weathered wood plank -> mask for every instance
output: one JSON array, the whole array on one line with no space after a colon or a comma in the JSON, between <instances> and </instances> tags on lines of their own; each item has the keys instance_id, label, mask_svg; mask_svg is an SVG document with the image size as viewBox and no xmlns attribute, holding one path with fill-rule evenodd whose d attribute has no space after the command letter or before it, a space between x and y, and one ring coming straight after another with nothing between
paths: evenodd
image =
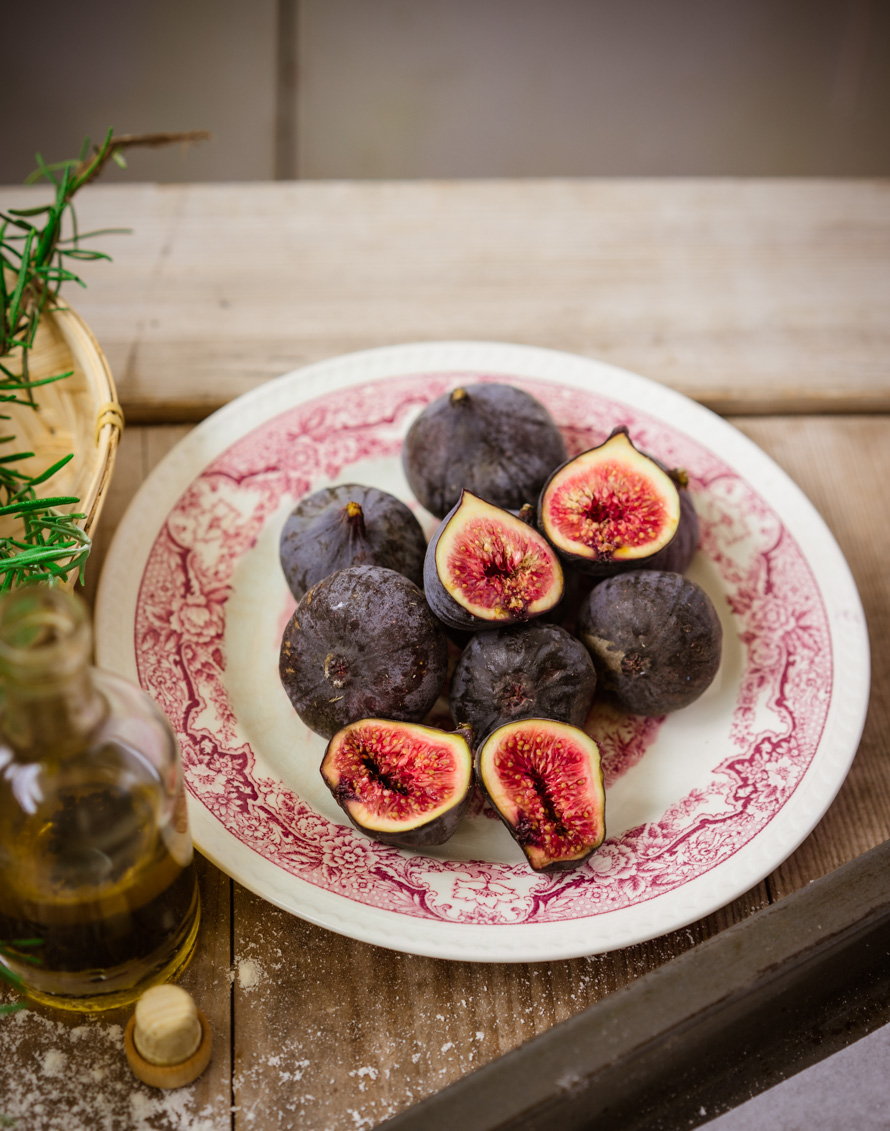
<instances>
[{"instance_id":1,"label":"weathered wood plank","mask_svg":"<svg viewBox=\"0 0 890 1131\"><path fill-rule=\"evenodd\" d=\"M890 324L885 314L890 285L890 184L883 181L557 180L327 183L152 187L100 185L87 189L80 205L81 227L130 226L134 234L101 238L116 262L83 265L89 289L68 293L104 345L130 422L197 419L243 391L297 366L358 349L416 340L477 339L529 343L596 357L656 378L723 412L875 411L890 407ZM42 199L43 190L5 188L0 203L26 205Z\"/></svg>"},{"instance_id":2,"label":"weathered wood plank","mask_svg":"<svg viewBox=\"0 0 890 1131\"><path fill-rule=\"evenodd\" d=\"M235 1003L236 1049L234 1080L235 1127L282 1126L298 1131L339 1126L371 1127L542 1032L734 922L767 904L765 884L694 926L644 945L590 958L551 963L489 964L449 962L386 950L339 936L289 915L235 885Z\"/></svg>"}]
</instances>

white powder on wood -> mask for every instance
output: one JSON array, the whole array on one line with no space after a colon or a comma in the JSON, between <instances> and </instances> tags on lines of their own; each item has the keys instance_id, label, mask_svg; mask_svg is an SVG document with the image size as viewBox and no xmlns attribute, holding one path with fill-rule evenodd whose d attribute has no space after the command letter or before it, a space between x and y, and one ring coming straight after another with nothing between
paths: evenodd
<instances>
[{"instance_id":1,"label":"white powder on wood","mask_svg":"<svg viewBox=\"0 0 890 1131\"><path fill-rule=\"evenodd\" d=\"M229 1131L231 1122L227 1081L210 1105L195 1103L196 1085L167 1092L145 1086L132 1075L124 1059L122 1026L95 1019L75 1027L27 1009L0 1019L0 1114L15 1131L159 1131Z\"/></svg>"},{"instance_id":2,"label":"white powder on wood","mask_svg":"<svg viewBox=\"0 0 890 1131\"><path fill-rule=\"evenodd\" d=\"M64 1069L67 1063L67 1057L64 1053L57 1049L53 1048L46 1052L43 1058L43 1072L45 1076L54 1077L59 1075Z\"/></svg>"},{"instance_id":3,"label":"white powder on wood","mask_svg":"<svg viewBox=\"0 0 890 1131\"><path fill-rule=\"evenodd\" d=\"M260 982L264 974L263 968L255 959L247 958L238 962L238 977L239 987L244 990L250 991L256 988Z\"/></svg>"}]
</instances>

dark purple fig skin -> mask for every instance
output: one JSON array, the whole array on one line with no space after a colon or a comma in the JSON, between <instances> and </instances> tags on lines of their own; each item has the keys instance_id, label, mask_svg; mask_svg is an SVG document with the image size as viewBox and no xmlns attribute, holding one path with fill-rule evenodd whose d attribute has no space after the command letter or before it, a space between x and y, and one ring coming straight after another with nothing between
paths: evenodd
<instances>
[{"instance_id":1,"label":"dark purple fig skin","mask_svg":"<svg viewBox=\"0 0 890 1131\"><path fill-rule=\"evenodd\" d=\"M535 498L552 470L566 459L565 442L548 411L534 397L510 385L489 383L471 385L442 396L430 404L411 425L403 446L403 464L408 483L420 503L438 518L443 518L457 502L464 488L505 509L516 509Z\"/></svg>"},{"instance_id":2,"label":"dark purple fig skin","mask_svg":"<svg viewBox=\"0 0 890 1131\"><path fill-rule=\"evenodd\" d=\"M396 571L376 566L353 566L330 575L317 584L303 597L283 634L279 665L280 678L295 710L308 727L327 738L355 719L374 717L419 722L435 704L447 675L447 642L420 589Z\"/></svg>"},{"instance_id":3,"label":"dark purple fig skin","mask_svg":"<svg viewBox=\"0 0 890 1131\"><path fill-rule=\"evenodd\" d=\"M543 614L540 620L561 626L573 635L576 616L581 604L600 579L581 573L563 563L564 581L564 592L562 600L548 613Z\"/></svg>"},{"instance_id":4,"label":"dark purple fig skin","mask_svg":"<svg viewBox=\"0 0 890 1131\"><path fill-rule=\"evenodd\" d=\"M426 540L419 522L409 508L393 495L375 488L356 484L345 484L325 488L299 501L284 524L279 545L281 567L293 595L298 601L315 584L331 573L355 565L376 565L395 570L421 586ZM360 506L360 514L351 513L350 503Z\"/></svg>"},{"instance_id":5,"label":"dark purple fig skin","mask_svg":"<svg viewBox=\"0 0 890 1131\"><path fill-rule=\"evenodd\" d=\"M680 505L680 518L677 531L671 542L651 558L640 565L640 569L655 570L667 572L685 573L691 564L699 545L700 533L699 522L689 490L679 489Z\"/></svg>"},{"instance_id":6,"label":"dark purple fig skin","mask_svg":"<svg viewBox=\"0 0 890 1131\"><path fill-rule=\"evenodd\" d=\"M386 832L363 825L347 807L347 802L354 796L343 782L333 786L323 770L336 735L329 744L322 762L321 774L332 795L356 829L372 839L391 846L405 848L422 848L438 846L446 842L454 833L467 809L472 792L475 778L471 771L468 775L467 787L463 794L455 797L452 804L447 810L425 824L401 831ZM470 753L467 733L462 733L466 746L468 762L472 765L472 757ZM422 728L434 733L436 728Z\"/></svg>"},{"instance_id":7,"label":"dark purple fig skin","mask_svg":"<svg viewBox=\"0 0 890 1131\"><path fill-rule=\"evenodd\" d=\"M593 590L579 612L577 630L579 637L591 653L601 689L611 692L621 707L635 715L656 716L678 710L694 702L712 683L720 666L722 647L722 629L716 609L707 594L696 583L678 573L642 570L607 579Z\"/></svg>"},{"instance_id":8,"label":"dark purple fig skin","mask_svg":"<svg viewBox=\"0 0 890 1131\"><path fill-rule=\"evenodd\" d=\"M473 778L465 794L446 812L426 824L401 833L395 832L389 833L363 826L344 808L344 812L356 829L373 840L395 847L406 848L426 848L438 846L449 840L456 830L467 810L472 790ZM331 790L339 805L341 801L336 790Z\"/></svg>"},{"instance_id":9,"label":"dark purple fig skin","mask_svg":"<svg viewBox=\"0 0 890 1131\"><path fill-rule=\"evenodd\" d=\"M465 649L455 668L451 681L450 702L452 718L471 726L475 735L482 739L502 724L521 718L532 717L553 719L582 727L588 713L596 685L596 672L585 646L562 628L552 624L537 622L476 635Z\"/></svg>"},{"instance_id":10,"label":"dark purple fig skin","mask_svg":"<svg viewBox=\"0 0 890 1131\"><path fill-rule=\"evenodd\" d=\"M508 623L502 620L488 620L472 614L451 596L439 577L435 557L439 541L449 523L460 509L460 498L437 528L428 544L424 565L423 578L425 595L430 608L439 621L450 631L455 642L461 644L461 637L453 633L474 633L502 628ZM526 525L533 525L522 518Z\"/></svg>"}]
</instances>

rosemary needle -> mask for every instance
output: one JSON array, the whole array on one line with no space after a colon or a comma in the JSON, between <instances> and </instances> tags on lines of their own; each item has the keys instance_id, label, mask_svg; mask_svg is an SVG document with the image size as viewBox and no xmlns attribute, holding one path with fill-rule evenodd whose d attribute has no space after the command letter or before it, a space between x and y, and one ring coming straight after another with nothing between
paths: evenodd
<instances>
[{"instance_id":1,"label":"rosemary needle","mask_svg":"<svg viewBox=\"0 0 890 1131\"><path fill-rule=\"evenodd\" d=\"M37 168L25 183L46 182L53 188L53 199L46 205L0 212L0 403L9 403L40 411L33 391L43 385L71 376L71 371L35 381L29 378L29 355L45 305L55 301L63 282L86 286L73 267L79 262L110 259L105 253L82 247L81 240L118 229L80 233L72 200L77 191L98 176L110 160L126 168L123 151L133 146L158 146L207 140L207 131L116 136L109 130L103 142L91 150L89 137L85 140L78 158L51 163L36 155ZM84 514L66 514L57 508L80 502L75 495L38 499L35 488L50 479L73 457L69 455L33 477L9 466L34 454L17 452L0 457L0 516L15 521L16 537L0 537L0 592L26 582L41 581L53 584L77 568L81 581L91 542L79 525ZM67 220L72 234L61 234ZM15 438L3 436L2 444Z\"/></svg>"}]
</instances>

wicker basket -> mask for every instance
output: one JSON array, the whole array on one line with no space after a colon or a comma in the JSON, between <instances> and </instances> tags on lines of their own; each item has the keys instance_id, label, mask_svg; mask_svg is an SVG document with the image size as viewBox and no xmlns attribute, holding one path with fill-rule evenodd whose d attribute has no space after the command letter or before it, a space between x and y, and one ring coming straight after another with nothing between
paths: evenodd
<instances>
[{"instance_id":1,"label":"wicker basket","mask_svg":"<svg viewBox=\"0 0 890 1131\"><path fill-rule=\"evenodd\" d=\"M88 534L93 533L107 493L123 423L123 416L108 363L93 335L81 318L63 301L43 312L29 363L29 376L33 381L73 370L73 376L35 389L38 411L15 405L0 406L0 411L9 416L3 431L16 436L15 450L35 452L34 456L22 462L21 467L30 474L37 474L68 453L74 452L74 458L37 491L45 496L76 495L81 502L67 509L87 514L81 525ZM77 574L68 577L72 586Z\"/></svg>"}]
</instances>

